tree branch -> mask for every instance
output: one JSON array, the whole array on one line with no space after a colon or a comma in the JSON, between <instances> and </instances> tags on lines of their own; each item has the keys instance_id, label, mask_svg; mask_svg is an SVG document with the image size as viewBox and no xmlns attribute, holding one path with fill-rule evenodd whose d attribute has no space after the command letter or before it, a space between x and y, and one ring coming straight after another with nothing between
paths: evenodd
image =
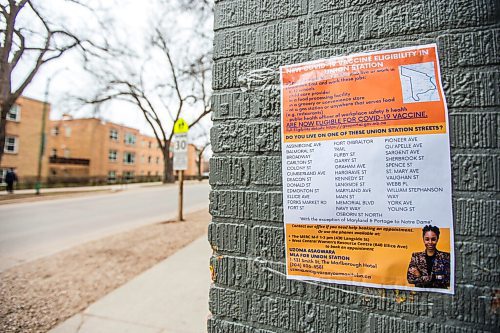
<instances>
[{"instance_id":1,"label":"tree branch","mask_svg":"<svg viewBox=\"0 0 500 333\"><path fill-rule=\"evenodd\" d=\"M192 123L188 125L190 128L198 123L200 120L211 112L211 109L207 109L209 110L206 110L197 117Z\"/></svg>"}]
</instances>

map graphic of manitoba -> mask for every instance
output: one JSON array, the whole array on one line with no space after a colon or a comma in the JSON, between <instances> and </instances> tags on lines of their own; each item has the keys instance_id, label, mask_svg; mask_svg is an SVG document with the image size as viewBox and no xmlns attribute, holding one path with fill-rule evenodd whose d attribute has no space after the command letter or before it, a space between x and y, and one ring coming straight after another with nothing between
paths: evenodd
<instances>
[{"instance_id":1,"label":"map graphic of manitoba","mask_svg":"<svg viewBox=\"0 0 500 333\"><path fill-rule=\"evenodd\" d=\"M434 66L434 62L429 62L423 63L399 66L399 71L402 89L403 99L403 103L411 103L435 101L439 101L440 99L436 84Z\"/></svg>"}]
</instances>

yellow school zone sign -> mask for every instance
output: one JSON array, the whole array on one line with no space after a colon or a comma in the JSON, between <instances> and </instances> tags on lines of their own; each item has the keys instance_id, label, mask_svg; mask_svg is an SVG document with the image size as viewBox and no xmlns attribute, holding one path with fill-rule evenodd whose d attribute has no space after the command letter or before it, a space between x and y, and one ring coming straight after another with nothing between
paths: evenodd
<instances>
[{"instance_id":1,"label":"yellow school zone sign","mask_svg":"<svg viewBox=\"0 0 500 333\"><path fill-rule=\"evenodd\" d=\"M184 119L180 118L175 122L174 127L174 134L188 133L189 127L187 123Z\"/></svg>"}]
</instances>

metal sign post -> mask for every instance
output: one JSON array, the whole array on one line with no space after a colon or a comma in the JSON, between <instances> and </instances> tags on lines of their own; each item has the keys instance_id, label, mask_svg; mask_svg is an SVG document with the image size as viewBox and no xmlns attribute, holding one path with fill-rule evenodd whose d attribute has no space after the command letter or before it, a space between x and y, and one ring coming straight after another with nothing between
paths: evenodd
<instances>
[{"instance_id":1,"label":"metal sign post","mask_svg":"<svg viewBox=\"0 0 500 333\"><path fill-rule=\"evenodd\" d=\"M188 137L187 133L189 128L186 122L181 118L175 122L174 129L174 154L173 169L178 171L179 186L178 213L178 221L183 221L183 184L184 172L187 168L188 154Z\"/></svg>"}]
</instances>

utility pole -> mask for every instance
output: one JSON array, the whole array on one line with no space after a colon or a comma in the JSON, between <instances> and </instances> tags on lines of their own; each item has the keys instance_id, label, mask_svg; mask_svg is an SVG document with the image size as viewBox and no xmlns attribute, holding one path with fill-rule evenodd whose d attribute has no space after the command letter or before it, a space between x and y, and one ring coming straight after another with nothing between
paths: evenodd
<instances>
[{"instance_id":1,"label":"utility pole","mask_svg":"<svg viewBox=\"0 0 500 333\"><path fill-rule=\"evenodd\" d=\"M40 146L38 160L37 175L35 187L36 195L40 195L41 181L41 173L43 156L45 151L45 146L46 138L45 133L46 121L46 117L48 109L48 103L49 105L48 99L50 83L53 77L53 75L47 79L46 88L44 96L44 101L42 115L42 122L40 138Z\"/></svg>"},{"instance_id":2,"label":"utility pole","mask_svg":"<svg viewBox=\"0 0 500 333\"><path fill-rule=\"evenodd\" d=\"M178 170L179 187L178 210L178 221L183 221L183 188L184 172L187 168L188 138L187 132L189 128L186 122L181 117L174 123L174 162L173 164L174 170Z\"/></svg>"},{"instance_id":3,"label":"utility pole","mask_svg":"<svg viewBox=\"0 0 500 333\"><path fill-rule=\"evenodd\" d=\"M40 146L38 159L37 174L36 182L35 187L36 194L39 195L41 187L41 176L43 156L45 151L46 139L45 131L46 125L46 116L47 116L49 101L48 103L50 85L53 78L62 71L68 68L61 68L50 76L47 80L46 85L44 96L44 102L42 114L42 122L40 138Z\"/></svg>"},{"instance_id":4,"label":"utility pole","mask_svg":"<svg viewBox=\"0 0 500 333\"><path fill-rule=\"evenodd\" d=\"M184 170L180 170L178 171L179 183L179 187L178 206L178 221L183 221L183 182Z\"/></svg>"}]
</instances>

